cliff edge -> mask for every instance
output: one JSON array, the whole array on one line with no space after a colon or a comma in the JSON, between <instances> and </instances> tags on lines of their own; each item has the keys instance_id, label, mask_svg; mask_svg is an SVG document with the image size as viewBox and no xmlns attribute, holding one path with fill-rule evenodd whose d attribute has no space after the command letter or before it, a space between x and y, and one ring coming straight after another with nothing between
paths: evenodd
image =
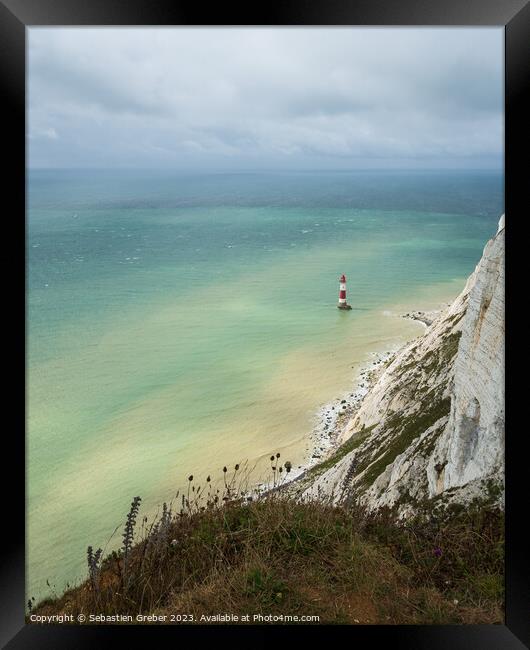
<instances>
[{"instance_id":1,"label":"cliff edge","mask_svg":"<svg viewBox=\"0 0 530 650\"><path fill-rule=\"evenodd\" d=\"M485 499L502 507L504 462L504 214L496 234L486 245L481 259L460 295L427 329L424 334L403 347L387 363L355 414L346 425L341 436L342 443L332 456L310 470L290 487L299 497L326 498L335 503L359 502L372 511L386 505L396 507L403 518L426 505L446 506L450 503L464 504L474 499Z\"/></svg>"}]
</instances>

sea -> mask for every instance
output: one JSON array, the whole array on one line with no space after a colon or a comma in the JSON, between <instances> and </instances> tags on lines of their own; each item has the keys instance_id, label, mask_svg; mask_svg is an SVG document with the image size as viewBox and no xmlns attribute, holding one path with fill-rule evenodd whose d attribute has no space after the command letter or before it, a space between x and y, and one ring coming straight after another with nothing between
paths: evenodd
<instances>
[{"instance_id":1,"label":"sea","mask_svg":"<svg viewBox=\"0 0 530 650\"><path fill-rule=\"evenodd\" d=\"M119 548L122 527L132 499L142 496L140 516L153 516L163 501L177 501L191 474L197 482L239 462L252 469L257 482L268 469L271 453L302 467L312 452L308 440L318 409L352 386L361 368L376 354L394 348L423 333L422 324L402 318L408 311L440 309L458 295L481 256L484 245L495 232L505 199L502 171L410 171L190 172L159 170L32 170L27 177L26 422L27 476L27 598L43 599L78 583L86 576L86 547ZM339 276L347 276L347 298L352 311L337 310Z\"/></svg>"}]
</instances>

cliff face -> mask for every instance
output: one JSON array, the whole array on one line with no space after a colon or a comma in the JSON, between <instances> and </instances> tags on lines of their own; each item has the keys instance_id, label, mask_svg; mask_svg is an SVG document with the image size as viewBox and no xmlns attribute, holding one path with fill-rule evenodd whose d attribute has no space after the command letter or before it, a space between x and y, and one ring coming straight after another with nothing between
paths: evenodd
<instances>
[{"instance_id":1,"label":"cliff face","mask_svg":"<svg viewBox=\"0 0 530 650\"><path fill-rule=\"evenodd\" d=\"M502 216L497 234L486 246L480 263L469 281L471 285L460 345L454 366L454 378L451 393L451 409L448 423L435 451L434 460L446 464L439 476L429 473L431 493L464 485L479 478L503 473L504 445L504 234L504 218Z\"/></svg>"},{"instance_id":2,"label":"cliff face","mask_svg":"<svg viewBox=\"0 0 530 650\"><path fill-rule=\"evenodd\" d=\"M332 457L311 469L293 488L301 496L326 496L336 503L358 500L372 510L384 505L397 506L402 516L406 516L427 500L466 502L475 497L487 497L498 501L502 493L504 446L504 215L496 235L486 246L481 260L460 295L427 329L424 335L404 346L388 363L343 432L341 445Z\"/></svg>"}]
</instances>

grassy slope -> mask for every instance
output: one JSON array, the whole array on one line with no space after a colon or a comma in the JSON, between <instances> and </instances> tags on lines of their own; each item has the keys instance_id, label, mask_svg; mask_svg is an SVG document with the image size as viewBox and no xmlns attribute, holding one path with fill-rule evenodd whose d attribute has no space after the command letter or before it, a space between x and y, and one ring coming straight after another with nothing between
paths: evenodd
<instances>
[{"instance_id":1,"label":"grassy slope","mask_svg":"<svg viewBox=\"0 0 530 650\"><path fill-rule=\"evenodd\" d=\"M61 597L42 602L32 611L39 614L74 613L192 613L198 621L202 614L243 613L318 615L321 623L502 623L503 581L503 525L501 513L483 508L455 514L445 521L411 521L404 527L395 525L389 511L370 518L358 511L328 506L315 502L300 503L277 494L254 502L231 501L223 507L214 506L188 514L173 516L129 550L125 570L123 552L108 557L94 577Z\"/></svg>"}]
</instances>

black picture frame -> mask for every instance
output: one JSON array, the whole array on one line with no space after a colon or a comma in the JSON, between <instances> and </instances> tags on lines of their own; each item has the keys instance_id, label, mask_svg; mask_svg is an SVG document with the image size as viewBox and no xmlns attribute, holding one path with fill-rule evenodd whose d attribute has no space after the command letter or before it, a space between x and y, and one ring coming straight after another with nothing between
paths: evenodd
<instances>
[{"instance_id":1,"label":"black picture frame","mask_svg":"<svg viewBox=\"0 0 530 650\"><path fill-rule=\"evenodd\" d=\"M505 26L505 209L509 220L507 268L508 276L514 278L518 256L513 252L517 245L517 222L522 221L528 170L527 102L523 92L530 84L530 4L525 0L410 0L376 2L372 0L330 0L310 3L306 0L289 0L250 7L220 4L210 6L175 0L0 0L0 76L4 131L5 191L11 202L10 213L19 223L11 249L17 256L15 263L19 277L23 277L25 234L24 228L25 200L25 28L40 25L248 25L493 26ZM18 472L4 491L2 520L8 523L1 536L4 548L0 558L0 640L5 648L90 648L123 645L130 642L157 646L159 637L171 635L172 643L193 643L198 636L213 644L226 643L237 634L238 643L260 647L273 643L329 642L329 634L339 630L325 626L259 627L190 627L120 626L112 627L40 626L24 624L25 512L24 488L25 448L22 417L23 405L15 413L15 426L4 432L3 466L18 466ZM528 539L525 533L526 458L522 446L527 433L524 428L512 429L519 396L510 381L507 395L508 434L506 442L506 625L474 626L359 626L342 628L349 644L378 644L382 647L437 650L442 648L490 650L523 648L530 645L530 590L528 576ZM510 343L506 350L506 361L510 366L517 316L511 322L508 307L506 320ZM11 340L24 347L24 326L12 324ZM18 292L12 304L23 302ZM25 317L21 305L18 317Z\"/></svg>"}]
</instances>

